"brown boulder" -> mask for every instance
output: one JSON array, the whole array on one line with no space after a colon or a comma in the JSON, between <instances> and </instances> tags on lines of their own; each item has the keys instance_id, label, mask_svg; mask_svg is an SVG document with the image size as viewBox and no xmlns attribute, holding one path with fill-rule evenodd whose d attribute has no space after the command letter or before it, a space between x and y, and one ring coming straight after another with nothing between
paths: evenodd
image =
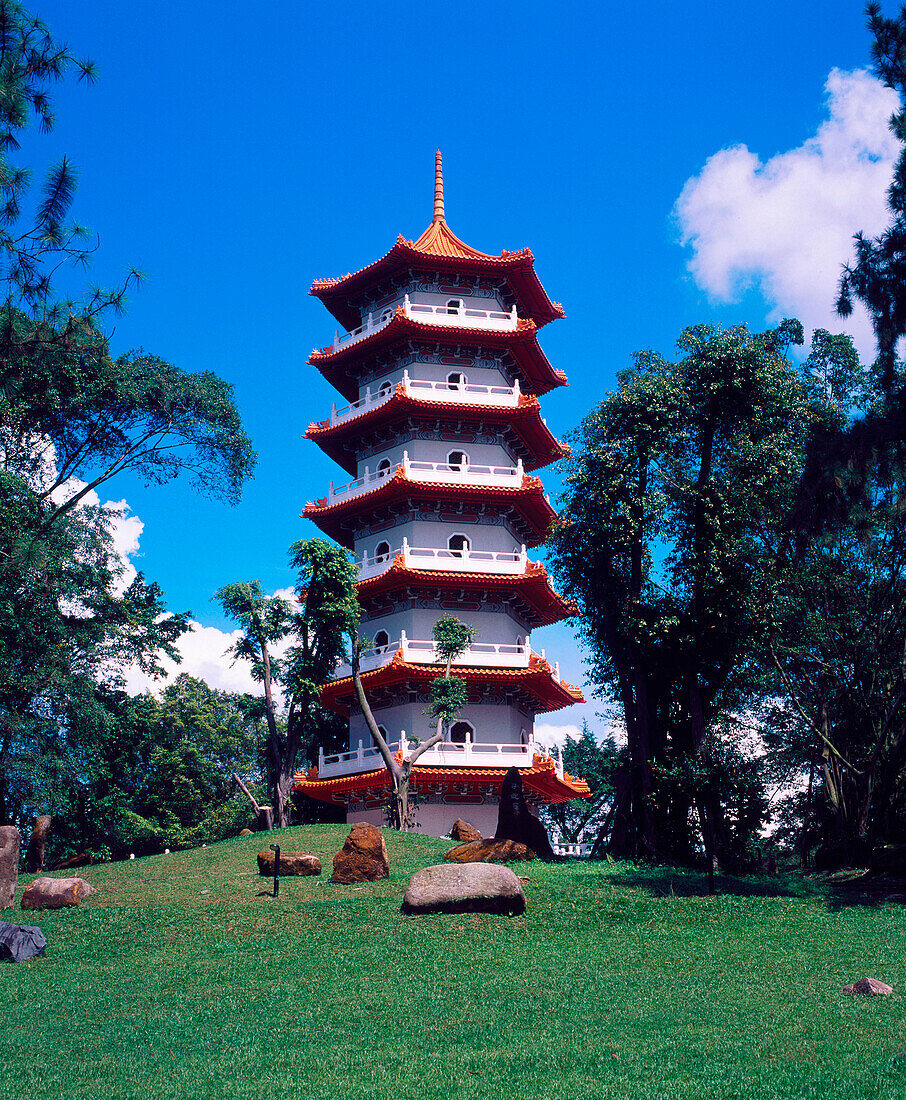
<instances>
[{"instance_id":1,"label":"brown boulder","mask_svg":"<svg viewBox=\"0 0 906 1100\"><path fill-rule=\"evenodd\" d=\"M412 876L407 888L402 907L403 912L410 915L438 912L487 912L513 915L524 913L526 906L526 899L518 879L509 868L484 864L448 865L444 864L421 869Z\"/></svg>"},{"instance_id":2,"label":"brown boulder","mask_svg":"<svg viewBox=\"0 0 906 1100\"><path fill-rule=\"evenodd\" d=\"M77 905L86 897L97 891L83 879L77 877L56 879L43 877L34 880L27 886L21 900L21 906L23 910L46 909L56 909Z\"/></svg>"},{"instance_id":3,"label":"brown boulder","mask_svg":"<svg viewBox=\"0 0 906 1100\"><path fill-rule=\"evenodd\" d=\"M238 835L240 836L253 835L253 831L248 828L243 828Z\"/></svg>"},{"instance_id":4,"label":"brown boulder","mask_svg":"<svg viewBox=\"0 0 906 1100\"><path fill-rule=\"evenodd\" d=\"M321 874L322 868L321 860L312 853L307 852L281 851L280 856L280 876L308 876ZM259 874L265 876L273 876L274 868L275 852L268 850L258 852L257 859Z\"/></svg>"},{"instance_id":5,"label":"brown boulder","mask_svg":"<svg viewBox=\"0 0 906 1100\"><path fill-rule=\"evenodd\" d=\"M893 993L893 988L885 983L873 978L864 978L844 987L843 991L855 995L867 995L872 996L885 995L889 995Z\"/></svg>"},{"instance_id":6,"label":"brown boulder","mask_svg":"<svg viewBox=\"0 0 906 1100\"><path fill-rule=\"evenodd\" d=\"M13 826L2 826L0 830L0 909L7 908L13 904L17 884L20 847L20 836L17 828Z\"/></svg>"},{"instance_id":7,"label":"brown boulder","mask_svg":"<svg viewBox=\"0 0 906 1100\"><path fill-rule=\"evenodd\" d=\"M26 854L26 872L33 873L43 870L46 845L49 838L52 819L50 815L41 815L37 819L28 842Z\"/></svg>"},{"instance_id":8,"label":"brown boulder","mask_svg":"<svg viewBox=\"0 0 906 1100\"><path fill-rule=\"evenodd\" d=\"M451 832L452 839L462 842L482 841L482 835L473 825L458 818L454 823Z\"/></svg>"},{"instance_id":9,"label":"brown boulder","mask_svg":"<svg viewBox=\"0 0 906 1100\"><path fill-rule=\"evenodd\" d=\"M331 883L346 884L367 881L374 881L389 876L389 863L384 838L381 830L372 824L361 822L353 825L342 850L334 856Z\"/></svg>"},{"instance_id":10,"label":"brown boulder","mask_svg":"<svg viewBox=\"0 0 906 1100\"><path fill-rule=\"evenodd\" d=\"M459 845L447 851L444 856L445 863L504 863L520 860L530 860L535 858L535 853L525 845L509 840L484 839Z\"/></svg>"}]
</instances>

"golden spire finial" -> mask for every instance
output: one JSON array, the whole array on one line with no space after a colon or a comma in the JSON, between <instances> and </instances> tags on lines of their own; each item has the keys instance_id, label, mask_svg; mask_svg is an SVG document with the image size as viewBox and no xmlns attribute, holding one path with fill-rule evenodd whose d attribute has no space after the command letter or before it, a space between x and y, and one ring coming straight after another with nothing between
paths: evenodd
<instances>
[{"instance_id":1,"label":"golden spire finial","mask_svg":"<svg viewBox=\"0 0 906 1100\"><path fill-rule=\"evenodd\" d=\"M442 157L441 151L439 149L436 153L435 180L434 215L434 221L443 221L445 216L444 209L443 180Z\"/></svg>"}]
</instances>

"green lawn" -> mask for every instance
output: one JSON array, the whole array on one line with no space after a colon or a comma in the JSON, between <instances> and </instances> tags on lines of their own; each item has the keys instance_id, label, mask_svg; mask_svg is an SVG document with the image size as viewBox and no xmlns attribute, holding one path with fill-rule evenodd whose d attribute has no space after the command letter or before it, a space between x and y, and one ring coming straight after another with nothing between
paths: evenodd
<instances>
[{"instance_id":1,"label":"green lawn","mask_svg":"<svg viewBox=\"0 0 906 1100\"><path fill-rule=\"evenodd\" d=\"M402 917L399 906L410 873L439 860L448 841L387 833L392 877L376 884L340 887L328 883L331 857L346 836L345 826L291 829L279 836L283 847L314 850L326 864L322 878L282 879L279 900L259 895L271 885L254 872L261 835L236 839L201 850L82 869L99 892L76 909L37 915L10 908L1 917L42 926L49 944L45 957L28 964L0 966L0 1100L69 1097L134 1098L211 1097L358 1100L651 1098L903 1098L906 1094L906 996L855 999L840 992L844 983L873 975L906 992L905 918L899 905L839 904L798 880L722 880L720 897L702 897L696 876L585 862L520 864L530 909L518 919L487 915Z\"/></svg>"}]
</instances>

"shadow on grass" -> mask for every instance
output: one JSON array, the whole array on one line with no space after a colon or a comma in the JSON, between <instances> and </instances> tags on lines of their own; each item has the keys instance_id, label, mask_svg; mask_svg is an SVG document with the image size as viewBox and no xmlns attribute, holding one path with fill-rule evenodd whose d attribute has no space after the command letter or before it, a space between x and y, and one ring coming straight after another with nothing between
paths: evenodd
<instances>
[{"instance_id":1,"label":"shadow on grass","mask_svg":"<svg viewBox=\"0 0 906 1100\"><path fill-rule=\"evenodd\" d=\"M608 883L644 890L653 896L662 897L670 896L685 897L710 896L707 872L667 865L648 866L633 864L615 864L614 869L607 877ZM796 874L783 874L750 876L717 874L714 881L714 895L748 897L795 897L808 898L825 896L826 890L823 884Z\"/></svg>"},{"instance_id":2,"label":"shadow on grass","mask_svg":"<svg viewBox=\"0 0 906 1100\"><path fill-rule=\"evenodd\" d=\"M833 911L853 906L874 907L886 904L906 904L906 880L889 879L882 876L871 877L858 871L826 876L813 876L794 873L752 876L721 874L715 875L714 896L819 898ZM631 864L615 864L606 881L612 884L643 890L655 897L705 897L710 895L707 872L665 865L651 866Z\"/></svg>"}]
</instances>

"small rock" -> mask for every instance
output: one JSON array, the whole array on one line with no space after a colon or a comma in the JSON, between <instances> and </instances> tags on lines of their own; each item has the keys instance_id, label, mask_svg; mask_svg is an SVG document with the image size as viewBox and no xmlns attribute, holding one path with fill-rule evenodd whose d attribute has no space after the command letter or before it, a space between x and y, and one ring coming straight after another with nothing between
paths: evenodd
<instances>
[{"instance_id":1,"label":"small rock","mask_svg":"<svg viewBox=\"0 0 906 1100\"><path fill-rule=\"evenodd\" d=\"M1 826L0 831L0 909L7 908L13 904L17 884L20 847L20 838L18 830L13 826Z\"/></svg>"},{"instance_id":2,"label":"small rock","mask_svg":"<svg viewBox=\"0 0 906 1100\"><path fill-rule=\"evenodd\" d=\"M35 873L43 870L46 845L49 838L52 819L50 815L41 815L37 819L28 842L26 854L26 872Z\"/></svg>"},{"instance_id":3,"label":"small rock","mask_svg":"<svg viewBox=\"0 0 906 1100\"><path fill-rule=\"evenodd\" d=\"M341 851L334 856L331 883L346 884L367 881L373 881L389 876L389 863L384 838L381 830L372 824L362 822L354 824Z\"/></svg>"},{"instance_id":4,"label":"small rock","mask_svg":"<svg viewBox=\"0 0 906 1100\"><path fill-rule=\"evenodd\" d=\"M527 901L517 878L508 868L486 864L455 865L443 864L420 869L411 877L405 895L401 911L409 915L437 912L487 912L513 915L524 913Z\"/></svg>"},{"instance_id":5,"label":"small rock","mask_svg":"<svg viewBox=\"0 0 906 1100\"><path fill-rule=\"evenodd\" d=\"M321 859L309 852L280 851L280 876L305 876L321 874L322 868ZM274 868L275 852L268 850L258 852L257 859L259 874L265 876L273 876Z\"/></svg>"},{"instance_id":6,"label":"small rock","mask_svg":"<svg viewBox=\"0 0 906 1100\"><path fill-rule=\"evenodd\" d=\"M451 832L452 839L462 842L466 842L479 841L483 839L482 834L473 825L458 818L454 823Z\"/></svg>"},{"instance_id":7,"label":"small rock","mask_svg":"<svg viewBox=\"0 0 906 1100\"><path fill-rule=\"evenodd\" d=\"M448 863L504 863L520 860L530 860L535 858L535 853L525 845L511 840L484 839L459 845L447 851L444 856L444 861Z\"/></svg>"},{"instance_id":8,"label":"small rock","mask_svg":"<svg viewBox=\"0 0 906 1100\"><path fill-rule=\"evenodd\" d=\"M23 962L35 957L43 952L46 946L46 939L40 928L33 926L25 926L17 925L7 922L0 922L0 961Z\"/></svg>"},{"instance_id":9,"label":"small rock","mask_svg":"<svg viewBox=\"0 0 906 1100\"><path fill-rule=\"evenodd\" d=\"M855 995L867 995L872 996L885 995L889 995L893 993L892 987L874 978L864 978L844 987L844 992Z\"/></svg>"},{"instance_id":10,"label":"small rock","mask_svg":"<svg viewBox=\"0 0 906 1100\"><path fill-rule=\"evenodd\" d=\"M42 877L33 880L26 888L21 900L21 906L23 910L46 909L56 909L77 905L86 897L96 892L94 887L81 878L54 878Z\"/></svg>"}]
</instances>

